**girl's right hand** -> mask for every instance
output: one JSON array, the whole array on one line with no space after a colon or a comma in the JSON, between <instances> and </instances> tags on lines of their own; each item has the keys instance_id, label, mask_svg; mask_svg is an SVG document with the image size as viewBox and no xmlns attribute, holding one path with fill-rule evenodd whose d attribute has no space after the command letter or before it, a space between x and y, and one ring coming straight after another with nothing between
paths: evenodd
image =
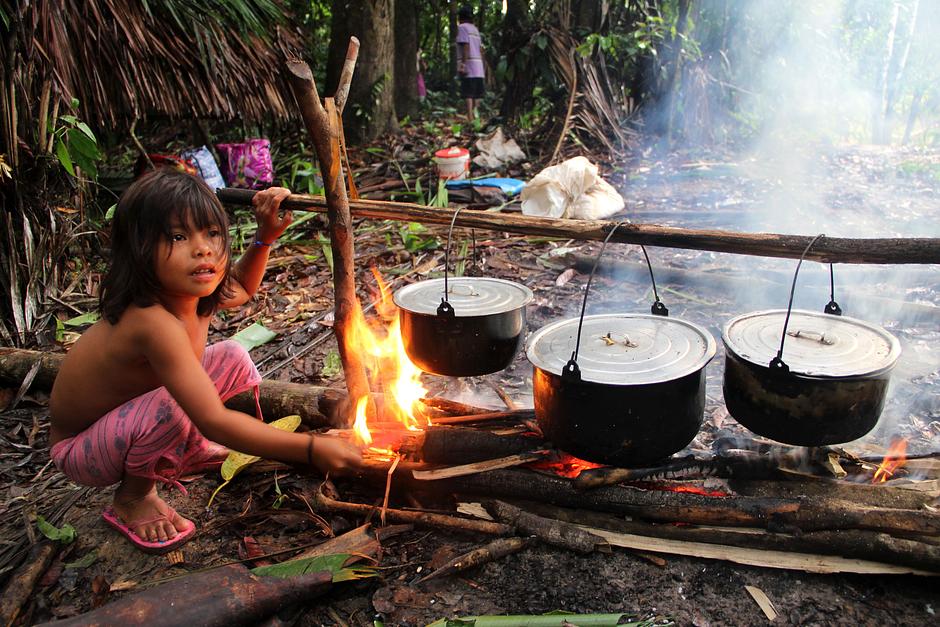
<instances>
[{"instance_id":1,"label":"girl's right hand","mask_svg":"<svg viewBox=\"0 0 940 627\"><path fill-rule=\"evenodd\" d=\"M362 463L362 454L359 448L340 438L322 435L312 435L312 450L311 455L313 463L323 474L330 472L339 474L360 467Z\"/></svg>"}]
</instances>

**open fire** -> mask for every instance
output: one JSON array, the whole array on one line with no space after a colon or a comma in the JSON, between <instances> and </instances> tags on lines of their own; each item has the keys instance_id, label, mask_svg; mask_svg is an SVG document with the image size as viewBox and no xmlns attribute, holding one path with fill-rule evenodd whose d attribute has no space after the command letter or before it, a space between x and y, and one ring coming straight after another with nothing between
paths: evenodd
<instances>
[{"instance_id":1,"label":"open fire","mask_svg":"<svg viewBox=\"0 0 940 627\"><path fill-rule=\"evenodd\" d=\"M395 456L397 447L393 442L376 442L369 426L370 418L399 425L403 431L419 431L430 424L420 399L427 395L427 390L420 381L421 371L411 363L405 352L400 333L398 309L393 303L389 289L377 270L372 268L378 286L374 302L378 316L368 319L363 315L357 316L347 337L348 349L363 355L371 389L380 393L382 400L380 408L367 397L356 399L356 411L353 429L355 441L377 456Z\"/></svg>"},{"instance_id":2,"label":"open fire","mask_svg":"<svg viewBox=\"0 0 940 627\"><path fill-rule=\"evenodd\" d=\"M905 465L906 459L907 440L903 438L893 440L882 462L877 469L872 478L872 483L882 483L891 479L896 471Z\"/></svg>"}]
</instances>

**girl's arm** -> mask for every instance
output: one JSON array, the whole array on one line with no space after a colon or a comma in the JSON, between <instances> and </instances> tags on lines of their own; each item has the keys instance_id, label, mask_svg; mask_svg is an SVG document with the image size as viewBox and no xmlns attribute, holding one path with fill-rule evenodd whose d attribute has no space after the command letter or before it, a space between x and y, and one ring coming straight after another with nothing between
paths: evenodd
<instances>
[{"instance_id":1,"label":"girl's arm","mask_svg":"<svg viewBox=\"0 0 940 627\"><path fill-rule=\"evenodd\" d=\"M287 188L273 187L256 193L252 201L258 226L258 230L254 240L245 252L233 266L232 279L233 296L220 304L220 308L231 308L244 304L255 294L263 277L271 246L292 221L291 211L286 211L279 215L280 205L291 193Z\"/></svg>"},{"instance_id":2,"label":"girl's arm","mask_svg":"<svg viewBox=\"0 0 940 627\"><path fill-rule=\"evenodd\" d=\"M158 378L204 436L231 449L269 459L298 464L312 462L322 470L340 470L358 465L361 460L361 452L346 442L325 436L315 436L286 432L274 428L246 414L228 409L224 406L212 381L193 352L188 335L178 319L161 307L149 307L135 312L132 337L141 348Z\"/></svg>"}]
</instances>

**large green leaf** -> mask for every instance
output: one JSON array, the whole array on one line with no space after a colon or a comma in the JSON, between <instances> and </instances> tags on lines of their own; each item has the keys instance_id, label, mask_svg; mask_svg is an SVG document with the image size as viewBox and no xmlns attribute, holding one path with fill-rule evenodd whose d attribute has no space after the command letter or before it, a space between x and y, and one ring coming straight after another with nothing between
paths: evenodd
<instances>
[{"instance_id":1,"label":"large green leaf","mask_svg":"<svg viewBox=\"0 0 940 627\"><path fill-rule=\"evenodd\" d=\"M48 539L66 544L73 542L76 536L75 530L70 524L66 523L59 529L47 521L41 516L37 516L36 523L39 530Z\"/></svg>"},{"instance_id":2,"label":"large green leaf","mask_svg":"<svg viewBox=\"0 0 940 627\"><path fill-rule=\"evenodd\" d=\"M368 567L357 567L343 568L353 555L347 554L335 554L292 560L273 565L258 567L251 570L253 574L260 576L271 576L281 578L288 578L314 572L326 571L330 572L334 583L377 576L375 569Z\"/></svg>"},{"instance_id":3,"label":"large green leaf","mask_svg":"<svg viewBox=\"0 0 940 627\"><path fill-rule=\"evenodd\" d=\"M276 337L276 333L268 329L259 323L255 323L250 326L234 334L231 338L240 344L247 350L251 350L268 342Z\"/></svg>"}]
</instances>

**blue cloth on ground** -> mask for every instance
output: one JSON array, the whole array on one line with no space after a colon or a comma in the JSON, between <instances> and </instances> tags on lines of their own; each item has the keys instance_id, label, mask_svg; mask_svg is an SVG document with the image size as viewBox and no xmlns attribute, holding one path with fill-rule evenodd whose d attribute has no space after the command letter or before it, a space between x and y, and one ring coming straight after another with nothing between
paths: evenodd
<instances>
[{"instance_id":1,"label":"blue cloth on ground","mask_svg":"<svg viewBox=\"0 0 940 627\"><path fill-rule=\"evenodd\" d=\"M508 196L513 196L519 193L525 187L525 182L521 180L510 178L497 178L488 178L468 180L449 180L446 184L447 189L458 189L468 187L496 187L500 189Z\"/></svg>"}]
</instances>

